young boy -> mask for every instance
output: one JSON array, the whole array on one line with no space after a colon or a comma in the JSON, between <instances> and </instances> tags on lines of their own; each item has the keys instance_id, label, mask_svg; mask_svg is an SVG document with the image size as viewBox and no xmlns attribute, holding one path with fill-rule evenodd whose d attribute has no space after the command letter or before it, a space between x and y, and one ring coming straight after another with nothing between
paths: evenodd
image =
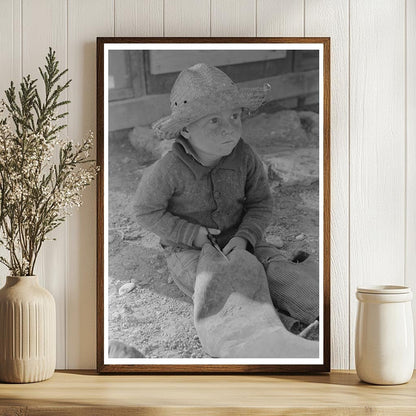
<instances>
[{"instance_id":1,"label":"young boy","mask_svg":"<svg viewBox=\"0 0 416 416\"><path fill-rule=\"evenodd\" d=\"M139 223L159 236L167 254L167 263L175 282L180 289L189 296L193 294L200 249L214 237L225 255L237 248L244 249L254 254L265 267L274 305L292 317L288 318L309 325L317 319L319 314L318 273L311 273L310 262L295 264L283 258L277 248L263 240L263 235L272 218L273 203L267 179L262 162L253 150L241 137L242 132L241 115L243 109L256 110L264 101L269 85L259 88L239 88L227 75L217 68L202 64L196 64L180 73L171 91L170 102L172 113L152 125L160 138L175 139L172 150L148 169L143 176L136 194L135 210Z\"/></svg>"}]
</instances>

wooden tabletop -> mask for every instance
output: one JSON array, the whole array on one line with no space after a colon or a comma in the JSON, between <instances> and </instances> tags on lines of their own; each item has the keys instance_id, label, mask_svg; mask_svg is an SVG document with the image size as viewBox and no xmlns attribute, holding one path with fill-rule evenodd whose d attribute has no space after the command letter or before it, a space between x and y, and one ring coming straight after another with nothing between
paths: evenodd
<instances>
[{"instance_id":1,"label":"wooden tabletop","mask_svg":"<svg viewBox=\"0 0 416 416\"><path fill-rule=\"evenodd\" d=\"M0 415L113 415L122 416L131 414L140 415L285 415L361 415L365 414L390 415L416 415L416 374L409 383L395 386L378 386L361 383L354 372L334 372L322 375L266 375L229 376L207 375L196 376L186 375L175 376L157 375L98 375L93 371L57 371L52 378L44 382L29 384L0 384Z\"/></svg>"}]
</instances>

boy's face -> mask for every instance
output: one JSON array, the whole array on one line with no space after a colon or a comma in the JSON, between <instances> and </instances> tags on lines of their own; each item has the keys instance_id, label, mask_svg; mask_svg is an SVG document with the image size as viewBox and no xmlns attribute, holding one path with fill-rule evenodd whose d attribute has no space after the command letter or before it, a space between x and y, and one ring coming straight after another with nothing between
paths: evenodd
<instances>
[{"instance_id":1,"label":"boy's face","mask_svg":"<svg viewBox=\"0 0 416 416\"><path fill-rule=\"evenodd\" d=\"M242 108L235 108L220 111L210 114L192 123L182 130L182 134L189 142L197 153L201 152L208 155L221 157L230 154L240 139L242 130L241 118Z\"/></svg>"}]
</instances>

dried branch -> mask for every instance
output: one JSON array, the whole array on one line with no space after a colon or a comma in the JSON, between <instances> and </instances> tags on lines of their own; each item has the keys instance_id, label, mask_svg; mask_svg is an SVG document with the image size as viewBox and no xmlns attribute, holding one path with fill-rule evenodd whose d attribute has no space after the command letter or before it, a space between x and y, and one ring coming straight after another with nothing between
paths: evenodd
<instances>
[{"instance_id":1,"label":"dried branch","mask_svg":"<svg viewBox=\"0 0 416 416\"><path fill-rule=\"evenodd\" d=\"M59 83L68 70L60 71L54 52L50 47L44 69L39 68L45 91L44 98L40 97L37 87L37 80L32 80L29 75L23 78L18 92L12 82L6 93L7 102L0 103L0 244L9 251L10 260L0 256L0 262L8 267L13 276L33 275L35 264L40 250L49 233L61 224L71 212L71 208L81 205L81 193L94 179L98 170L94 160L89 159L89 152L93 145L93 136L91 132L79 145L59 138L59 133L66 125L56 123L69 113L60 110L70 101L59 98L68 87L71 81ZM53 163L53 155L59 152L59 161Z\"/></svg>"}]
</instances>

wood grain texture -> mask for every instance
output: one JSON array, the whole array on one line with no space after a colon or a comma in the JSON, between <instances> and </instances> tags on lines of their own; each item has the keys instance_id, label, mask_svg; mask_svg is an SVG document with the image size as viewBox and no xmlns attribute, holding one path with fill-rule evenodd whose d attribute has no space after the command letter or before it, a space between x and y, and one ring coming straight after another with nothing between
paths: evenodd
<instances>
[{"instance_id":1,"label":"wood grain texture","mask_svg":"<svg viewBox=\"0 0 416 416\"><path fill-rule=\"evenodd\" d=\"M283 377L271 376L151 376L99 376L91 372L59 372L46 382L19 386L0 384L0 414L55 415L86 414L115 415L230 415L334 415L338 416L372 414L389 416L398 415L414 415L416 411L415 377L407 384L396 386L375 386L361 383L354 372L334 372L328 375L287 375ZM23 413L11 413L12 408L22 409Z\"/></svg>"},{"instance_id":2,"label":"wood grain texture","mask_svg":"<svg viewBox=\"0 0 416 416\"><path fill-rule=\"evenodd\" d=\"M164 37L175 36L190 37L197 36L210 36L211 29L210 10L210 0L169 0L164 2Z\"/></svg>"},{"instance_id":3,"label":"wood grain texture","mask_svg":"<svg viewBox=\"0 0 416 416\"><path fill-rule=\"evenodd\" d=\"M407 31L406 36L406 98L406 137L407 157L406 166L407 170L406 177L406 241L405 284L413 289L414 295L412 304L414 320L416 323L416 235L416 135L416 35L416 0L407 0L406 5L407 6L406 13L407 18L406 27ZM416 326L414 326L415 332L416 339ZM416 349L415 351L415 360L416 358Z\"/></svg>"},{"instance_id":4,"label":"wood grain texture","mask_svg":"<svg viewBox=\"0 0 416 416\"><path fill-rule=\"evenodd\" d=\"M290 1L282 0L257 0L257 36L269 36L273 37L280 36L304 36L304 0L294 0Z\"/></svg>"},{"instance_id":5,"label":"wood grain texture","mask_svg":"<svg viewBox=\"0 0 416 416\"><path fill-rule=\"evenodd\" d=\"M256 36L256 0L211 0L211 36L216 37L235 36Z\"/></svg>"},{"instance_id":6,"label":"wood grain texture","mask_svg":"<svg viewBox=\"0 0 416 416\"><path fill-rule=\"evenodd\" d=\"M96 184L95 182L84 191L82 207L71 216L69 220L68 246L72 249L67 253L68 280L67 285L67 366L74 368L95 367L95 347L96 343L95 330L96 308L95 298L96 288ZM73 80L69 94L70 103L69 108L69 135L76 142L80 142L90 131L95 131L96 115L96 38L97 34L112 36L114 32L114 0L91 0L87 2L80 0L69 0L68 7L68 59L71 70L70 75Z\"/></svg>"},{"instance_id":7,"label":"wood grain texture","mask_svg":"<svg viewBox=\"0 0 416 416\"><path fill-rule=\"evenodd\" d=\"M350 81L350 195L350 296L351 300L350 321L350 366L354 368L354 346L357 303L355 293L357 286L376 284L404 284L405 224L405 57L404 39L405 5L404 0L379 2L374 0L364 2L351 0L350 33L351 66Z\"/></svg>"},{"instance_id":8,"label":"wood grain texture","mask_svg":"<svg viewBox=\"0 0 416 416\"><path fill-rule=\"evenodd\" d=\"M97 175L96 212L96 228L97 232L96 241L97 246L96 265L96 301L97 305L96 314L96 368L99 368L104 362L104 321L102 318L104 315L104 280L103 278L105 269L103 260L104 248L104 178L105 172L102 167ZM96 53L97 79L96 87L97 99L96 117L97 165L104 167L104 105L99 104L104 102L104 41L99 38L97 41Z\"/></svg>"},{"instance_id":9,"label":"wood grain texture","mask_svg":"<svg viewBox=\"0 0 416 416\"><path fill-rule=\"evenodd\" d=\"M332 254L333 366L347 366L345 353L353 348L356 301L354 293L357 284L370 284L377 281L404 282L415 289L416 212L415 187L416 170L415 125L415 44L415 0L406 0L407 25L405 27L404 0L390 0L362 2L351 0L352 17L347 16L348 2L312 0L308 1L257 0L257 36L299 36L317 34L332 37L333 70L332 107ZM149 12L147 0L115 0L112 6L105 2L87 2L73 17L81 22L68 25L70 38L66 39L67 20L63 11L72 4L69 0L0 0L0 90L4 89L11 79L20 80L24 63L23 73L37 73L37 67L42 63L49 44L56 49L62 65L68 63L71 77L78 87L69 91L72 103L69 130L80 138L90 126L95 97L88 94L94 90L95 80L90 71L92 48L96 36L160 36L164 35L185 36L216 36L215 31L228 25L231 33L243 32L243 27L251 27L251 6L247 10L240 7L240 2L229 2L222 7L228 18L215 14L216 0L212 0L210 12L209 0L182 1L166 0L162 15L160 9L162 0L153 1ZM58 284L58 309L63 307L62 293L66 291L68 321L62 325L63 313L60 309L58 347L59 367L95 367L92 322L88 314L93 312L91 306L93 277L89 273L85 286L78 275L85 255L88 273L92 272L89 256L92 249L81 251L94 235L87 235L78 225L71 238L48 243L44 261L39 263L38 273L41 278L45 269L49 270L51 285ZM351 30L351 147L351 188L348 193L344 172L348 149L345 142L347 112L344 99L346 62L345 39ZM348 197L352 205L351 272L351 281L346 277L348 261L347 238L343 235L347 213L345 206ZM65 289L65 281L59 273L68 273L64 263L72 261L69 288ZM343 294L348 284L350 288L351 316L347 312ZM80 212L90 212L91 194ZM404 80L405 46L407 51L407 76ZM7 272L1 269L0 285ZM77 42L70 46L71 35ZM407 131L407 148L403 140ZM65 350L66 337L71 337ZM115 10L115 16L109 12L108 8ZM405 198L405 168L407 173ZM350 345L345 341L350 336Z\"/></svg>"},{"instance_id":10,"label":"wood grain texture","mask_svg":"<svg viewBox=\"0 0 416 416\"><path fill-rule=\"evenodd\" d=\"M330 371L330 365L330 201L330 42L329 38L216 38L216 42L233 43L260 43L269 42L272 48L273 43L291 43L298 44L321 43L323 48L323 102L324 114L323 138L324 210L323 217L324 221L323 228L324 239L323 244L324 255L323 274L323 322L324 331L323 348L323 364L305 365L301 364L279 365L267 364L203 365L167 364L163 365L151 364L106 364L104 358L104 348L105 344L104 333L104 294L107 289L104 284L104 261L106 254L104 250L104 176L103 171L106 167L99 172L97 195L97 222L98 240L97 263L97 368L99 372L106 373L217 373L270 373ZM192 44L193 43L212 43L212 38L197 37L197 38L99 38L97 48L98 71L97 108L98 160L102 165L104 158L104 147L107 139L104 134L104 108L103 99L104 93L103 70L105 58L104 53L104 46L113 43L136 43L144 40L148 43L173 42Z\"/></svg>"},{"instance_id":11,"label":"wood grain texture","mask_svg":"<svg viewBox=\"0 0 416 416\"><path fill-rule=\"evenodd\" d=\"M348 4L342 0L316 0L305 3L305 36L329 36L333 46L331 52L331 215L331 356L332 368L344 369L349 367L349 331L347 330L349 319L349 203L349 39L348 35L349 17Z\"/></svg>"},{"instance_id":12,"label":"wood grain texture","mask_svg":"<svg viewBox=\"0 0 416 416\"><path fill-rule=\"evenodd\" d=\"M209 62L212 66L227 66L245 63L252 64L255 62L266 60L277 60L284 61L287 56L287 51L271 50L235 50L230 49L226 50L222 49L208 50L192 50L192 54L187 50L153 50L149 52L149 69L151 76L172 73L177 73L186 68L203 61Z\"/></svg>"},{"instance_id":13,"label":"wood grain texture","mask_svg":"<svg viewBox=\"0 0 416 416\"><path fill-rule=\"evenodd\" d=\"M21 78L21 0L1 0L0 3L1 7L0 20L0 99L5 99L4 91L10 86L10 81L17 83L19 83Z\"/></svg>"},{"instance_id":14,"label":"wood grain texture","mask_svg":"<svg viewBox=\"0 0 416 416\"><path fill-rule=\"evenodd\" d=\"M23 63L22 71L24 76L31 74L32 78L38 78L39 91L43 94L44 89L39 72L37 67L44 67L49 47L56 51L56 57L59 62L60 71L67 67L67 27L66 0L40 0L36 2L28 0L22 0L22 49ZM65 368L66 356L65 346L66 342L66 295L65 291L66 275L68 224L64 223L48 235L49 240L55 237L56 241L44 241L35 269L35 274L39 276L40 285L48 289L55 298L57 317L57 368ZM61 137L67 136L67 128L61 131ZM61 99L67 99L67 91L61 95ZM66 105L61 109L66 112ZM58 161L56 155L54 162ZM67 79L65 74L63 81Z\"/></svg>"},{"instance_id":15,"label":"wood grain texture","mask_svg":"<svg viewBox=\"0 0 416 416\"><path fill-rule=\"evenodd\" d=\"M114 18L115 22L115 36L163 36L163 0L115 0L115 14Z\"/></svg>"}]
</instances>

